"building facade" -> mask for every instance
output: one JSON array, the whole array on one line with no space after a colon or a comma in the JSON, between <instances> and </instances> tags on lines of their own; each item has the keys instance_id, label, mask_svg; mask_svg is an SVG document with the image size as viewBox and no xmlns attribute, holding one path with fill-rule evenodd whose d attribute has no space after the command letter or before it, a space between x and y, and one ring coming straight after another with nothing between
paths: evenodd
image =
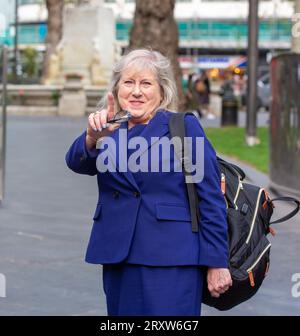
<instances>
[{"instance_id":1,"label":"building facade","mask_svg":"<svg viewBox=\"0 0 300 336\"><path fill-rule=\"evenodd\" d=\"M213 63L217 67L225 67L232 63L244 62L242 56L246 54L248 27L248 0L225 0L221 1L209 0L177 0L174 14L177 22L179 34L179 50L182 66L190 67L192 63L204 68ZM291 46L291 39L292 17L294 12L293 1L279 0L272 0L266 1L260 0L259 5L259 40L260 58L264 60L270 51L279 51L289 50ZM18 32L18 45L21 50L29 46L41 51L45 49L44 41L47 31L47 12L44 0L19 0L18 15L19 19ZM103 5L113 10L116 20L116 42L124 50L128 44L130 30L132 25L135 7L135 0L104 0ZM14 25L13 18L10 13L5 37L1 38L3 43L13 46L14 41L13 37ZM14 6L14 0L0 0L0 4L4 2L12 7Z\"/></svg>"}]
</instances>

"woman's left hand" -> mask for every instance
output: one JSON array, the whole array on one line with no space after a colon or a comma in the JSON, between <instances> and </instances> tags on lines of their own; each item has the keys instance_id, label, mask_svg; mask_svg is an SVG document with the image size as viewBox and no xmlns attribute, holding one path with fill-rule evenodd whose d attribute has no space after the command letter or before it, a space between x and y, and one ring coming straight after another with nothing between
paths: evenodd
<instances>
[{"instance_id":1,"label":"woman's left hand","mask_svg":"<svg viewBox=\"0 0 300 336\"><path fill-rule=\"evenodd\" d=\"M228 290L231 285L232 287L232 281L230 273L228 269L226 268L208 268L207 275L208 290L209 290L212 296L218 298L220 295Z\"/></svg>"}]
</instances>

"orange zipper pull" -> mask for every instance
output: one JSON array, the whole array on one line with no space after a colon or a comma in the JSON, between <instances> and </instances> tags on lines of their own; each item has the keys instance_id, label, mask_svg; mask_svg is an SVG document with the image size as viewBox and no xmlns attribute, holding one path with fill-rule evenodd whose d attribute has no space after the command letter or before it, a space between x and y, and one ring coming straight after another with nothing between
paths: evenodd
<instances>
[{"instance_id":1,"label":"orange zipper pull","mask_svg":"<svg viewBox=\"0 0 300 336\"><path fill-rule=\"evenodd\" d=\"M249 273L249 278L251 287L254 287L255 285L253 273L251 270Z\"/></svg>"},{"instance_id":2,"label":"orange zipper pull","mask_svg":"<svg viewBox=\"0 0 300 336\"><path fill-rule=\"evenodd\" d=\"M223 172L221 175L221 188L223 195L225 195L226 189L226 185L225 176Z\"/></svg>"},{"instance_id":3,"label":"orange zipper pull","mask_svg":"<svg viewBox=\"0 0 300 336\"><path fill-rule=\"evenodd\" d=\"M267 207L268 202L269 198L268 192L264 189L263 189L265 196L265 200L262 206L263 206L263 209L266 209Z\"/></svg>"},{"instance_id":4,"label":"orange zipper pull","mask_svg":"<svg viewBox=\"0 0 300 336\"><path fill-rule=\"evenodd\" d=\"M270 232L272 236L275 236L276 234L276 232L273 228L269 227L269 234Z\"/></svg>"}]
</instances>

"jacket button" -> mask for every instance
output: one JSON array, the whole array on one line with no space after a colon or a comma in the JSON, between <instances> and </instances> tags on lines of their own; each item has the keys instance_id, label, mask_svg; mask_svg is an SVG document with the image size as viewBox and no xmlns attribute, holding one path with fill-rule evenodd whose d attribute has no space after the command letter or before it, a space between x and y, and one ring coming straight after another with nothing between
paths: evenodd
<instances>
[{"instance_id":1,"label":"jacket button","mask_svg":"<svg viewBox=\"0 0 300 336\"><path fill-rule=\"evenodd\" d=\"M112 195L114 197L112 198L116 198L115 199L119 197L119 192L118 191L114 191Z\"/></svg>"},{"instance_id":2,"label":"jacket button","mask_svg":"<svg viewBox=\"0 0 300 336\"><path fill-rule=\"evenodd\" d=\"M133 193L136 198L139 198L140 197L140 193L136 191Z\"/></svg>"}]
</instances>

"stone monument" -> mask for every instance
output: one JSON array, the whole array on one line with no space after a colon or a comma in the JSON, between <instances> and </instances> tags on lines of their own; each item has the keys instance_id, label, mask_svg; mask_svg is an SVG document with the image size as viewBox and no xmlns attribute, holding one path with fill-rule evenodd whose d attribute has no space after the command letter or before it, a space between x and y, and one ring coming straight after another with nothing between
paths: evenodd
<instances>
[{"instance_id":1,"label":"stone monument","mask_svg":"<svg viewBox=\"0 0 300 336\"><path fill-rule=\"evenodd\" d=\"M94 84L92 72L96 72L97 82L101 79L102 83L107 83L110 77L112 68L114 63L115 53L115 20L112 10L102 6L103 0L91 1L81 1L81 5L74 7L66 7L64 15L64 24L62 42L62 76L64 80L66 75L76 73L82 76L82 80L83 84Z\"/></svg>"},{"instance_id":2,"label":"stone monument","mask_svg":"<svg viewBox=\"0 0 300 336\"><path fill-rule=\"evenodd\" d=\"M57 48L56 52L50 61L49 78L45 80L47 84L60 84L64 85L61 100L59 106L59 115L84 115L85 111L82 107L86 102L84 87L92 85L101 86L106 86L110 78L112 69L116 58L115 45L116 34L115 33L115 20L112 10L103 7L103 0L80 1L78 6L65 7L64 20L63 37Z\"/></svg>"},{"instance_id":3,"label":"stone monument","mask_svg":"<svg viewBox=\"0 0 300 336\"><path fill-rule=\"evenodd\" d=\"M84 89L81 76L76 74L68 74L66 77L66 81L62 91L62 94L59 103L58 114L66 116L74 116L79 117L84 115L86 110L87 102L87 98Z\"/></svg>"}]
</instances>

